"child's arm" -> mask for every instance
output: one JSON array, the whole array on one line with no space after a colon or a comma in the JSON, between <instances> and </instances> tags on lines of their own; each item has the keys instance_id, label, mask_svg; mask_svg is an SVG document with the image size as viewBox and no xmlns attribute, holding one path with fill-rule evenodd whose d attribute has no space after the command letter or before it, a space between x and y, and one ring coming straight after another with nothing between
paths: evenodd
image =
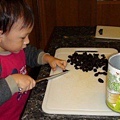
<instances>
[{"instance_id":1,"label":"child's arm","mask_svg":"<svg viewBox=\"0 0 120 120\"><path fill-rule=\"evenodd\" d=\"M62 70L66 70L65 69L67 65L67 62L64 60L59 59L52 56L48 54L45 54L43 57L43 61L46 61L44 62L49 63L50 67L51 65L52 70L56 70L56 68L57 66L61 68Z\"/></svg>"},{"instance_id":2,"label":"child's arm","mask_svg":"<svg viewBox=\"0 0 120 120\"><path fill-rule=\"evenodd\" d=\"M2 105L6 100L7 102L8 98L9 100L12 95L11 91L7 82L5 79L0 79L0 105Z\"/></svg>"},{"instance_id":3,"label":"child's arm","mask_svg":"<svg viewBox=\"0 0 120 120\"><path fill-rule=\"evenodd\" d=\"M36 48L36 47L33 47L34 46L29 45L25 48L25 54L26 54L26 62L27 62L26 64L30 67L35 67L38 66L42 64L42 57L45 54L44 51ZM40 62L39 60L41 60ZM38 61L39 61L39 64ZM38 59L40 59L38 60ZM39 57L39 58L38 58Z\"/></svg>"},{"instance_id":4,"label":"child's arm","mask_svg":"<svg viewBox=\"0 0 120 120\"><path fill-rule=\"evenodd\" d=\"M61 60L56 58L52 56L47 53L46 53L43 51L39 49L39 50L32 46L28 45L26 49L25 50L26 55L27 59L27 65L31 67L33 67L41 65L48 63L54 71L55 69L56 71L56 66L58 66L64 70L67 64L68 63L64 60Z\"/></svg>"},{"instance_id":5,"label":"child's arm","mask_svg":"<svg viewBox=\"0 0 120 120\"><path fill-rule=\"evenodd\" d=\"M30 76L21 74L14 74L10 75L4 79L0 79L0 105L1 105L8 100L9 100L14 93L19 92L19 88L22 88L22 91L20 92L24 92L29 90L33 88L34 86L35 88L35 84L36 84L34 80L34 78L33 80Z\"/></svg>"}]
</instances>

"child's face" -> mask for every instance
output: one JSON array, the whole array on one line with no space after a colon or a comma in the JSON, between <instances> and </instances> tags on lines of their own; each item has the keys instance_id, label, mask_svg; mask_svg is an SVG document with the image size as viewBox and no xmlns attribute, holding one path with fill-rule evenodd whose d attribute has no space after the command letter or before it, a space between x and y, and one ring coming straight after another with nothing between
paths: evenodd
<instances>
[{"instance_id":1,"label":"child's face","mask_svg":"<svg viewBox=\"0 0 120 120\"><path fill-rule=\"evenodd\" d=\"M7 34L7 32L3 34L2 35L2 31L0 31L0 48L5 51L8 51L16 53L20 51L21 50L26 47L26 46L29 42L29 38L28 37L30 33L31 32L33 27L29 28L23 28L21 29L22 24L22 20L20 19L15 23L14 23L11 29Z\"/></svg>"}]
</instances>

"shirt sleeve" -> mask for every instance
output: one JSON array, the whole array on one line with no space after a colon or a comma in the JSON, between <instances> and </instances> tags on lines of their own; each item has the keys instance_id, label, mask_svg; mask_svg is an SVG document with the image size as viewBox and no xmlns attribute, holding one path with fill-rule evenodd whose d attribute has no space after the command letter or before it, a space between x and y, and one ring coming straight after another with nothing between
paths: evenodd
<instances>
[{"instance_id":1,"label":"shirt sleeve","mask_svg":"<svg viewBox=\"0 0 120 120\"><path fill-rule=\"evenodd\" d=\"M1 105L9 99L11 98L12 94L7 82L5 79L0 79L0 105Z\"/></svg>"},{"instance_id":2,"label":"shirt sleeve","mask_svg":"<svg viewBox=\"0 0 120 120\"><path fill-rule=\"evenodd\" d=\"M31 67L34 67L39 66L47 63L43 61L43 58L45 54L49 54L47 53L46 53L42 50L41 49L37 49L37 48L30 45L28 45L25 49L26 59L27 63L26 64Z\"/></svg>"},{"instance_id":3,"label":"shirt sleeve","mask_svg":"<svg viewBox=\"0 0 120 120\"><path fill-rule=\"evenodd\" d=\"M9 76L8 76L5 78L1 78L0 81L0 105L1 105L11 98L14 93L18 92L18 87L15 81L10 74ZM0 66L0 73L2 71Z\"/></svg>"},{"instance_id":4,"label":"shirt sleeve","mask_svg":"<svg viewBox=\"0 0 120 120\"><path fill-rule=\"evenodd\" d=\"M6 81L9 87L12 94L13 95L15 93L19 91L17 84L11 75L10 75L4 79L6 80Z\"/></svg>"}]
</instances>

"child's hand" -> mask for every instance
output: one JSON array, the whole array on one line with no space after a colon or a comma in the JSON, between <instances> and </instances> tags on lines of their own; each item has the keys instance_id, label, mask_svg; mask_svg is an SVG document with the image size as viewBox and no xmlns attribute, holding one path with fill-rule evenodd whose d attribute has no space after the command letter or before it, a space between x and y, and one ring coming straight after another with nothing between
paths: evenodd
<instances>
[{"instance_id":1,"label":"child's hand","mask_svg":"<svg viewBox=\"0 0 120 120\"><path fill-rule=\"evenodd\" d=\"M44 60L47 62L48 62L52 69L53 70L55 71L57 66L58 66L63 70L65 70L66 66L67 66L67 62L64 60L59 59L54 57L47 54L44 56Z\"/></svg>"},{"instance_id":2,"label":"child's hand","mask_svg":"<svg viewBox=\"0 0 120 120\"><path fill-rule=\"evenodd\" d=\"M11 75L17 84L19 88L22 88L21 93L22 91L22 93L31 89L34 87L35 87L36 82L35 81L34 79L27 75L19 74L15 74Z\"/></svg>"}]
</instances>

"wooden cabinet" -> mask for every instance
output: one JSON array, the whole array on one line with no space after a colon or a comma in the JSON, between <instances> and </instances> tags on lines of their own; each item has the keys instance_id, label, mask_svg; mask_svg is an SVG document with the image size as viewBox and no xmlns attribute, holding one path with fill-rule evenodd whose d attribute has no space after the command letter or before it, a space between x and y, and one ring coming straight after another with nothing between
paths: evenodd
<instances>
[{"instance_id":1,"label":"wooden cabinet","mask_svg":"<svg viewBox=\"0 0 120 120\"><path fill-rule=\"evenodd\" d=\"M41 48L45 49L51 34L55 26L88 26L105 25L120 26L120 0L76 0L26 0L33 10L35 17L35 25L31 35L30 34L31 44L32 44L39 48Z\"/></svg>"},{"instance_id":2,"label":"wooden cabinet","mask_svg":"<svg viewBox=\"0 0 120 120\"><path fill-rule=\"evenodd\" d=\"M53 30L56 25L56 0L38 0L38 8L39 14L38 18L39 17L40 24L39 28L40 26L41 38L40 47L44 49L45 49L46 46L51 34Z\"/></svg>"},{"instance_id":3,"label":"wooden cabinet","mask_svg":"<svg viewBox=\"0 0 120 120\"><path fill-rule=\"evenodd\" d=\"M94 26L96 21L96 0L56 0L56 25L59 26Z\"/></svg>"},{"instance_id":4,"label":"wooden cabinet","mask_svg":"<svg viewBox=\"0 0 120 120\"><path fill-rule=\"evenodd\" d=\"M41 38L41 33L40 24L39 20L40 22L38 15L39 17L39 13L38 8L39 7L38 2L37 0L25 0L30 6L34 14L34 16L35 22L34 27L29 37L30 39L30 44L33 44L31 45L38 47L36 48L40 48L40 43L42 39Z\"/></svg>"},{"instance_id":5,"label":"wooden cabinet","mask_svg":"<svg viewBox=\"0 0 120 120\"><path fill-rule=\"evenodd\" d=\"M96 12L97 12L96 8L97 1L95 0L61 0L38 0L39 18L40 22L41 34L42 39L41 43L44 47L45 48L48 41L53 30L55 26L95 26L96 24Z\"/></svg>"},{"instance_id":6,"label":"wooden cabinet","mask_svg":"<svg viewBox=\"0 0 120 120\"><path fill-rule=\"evenodd\" d=\"M97 24L99 25L114 26L120 26L120 0L106 0L102 1L98 1L97 4Z\"/></svg>"}]
</instances>

